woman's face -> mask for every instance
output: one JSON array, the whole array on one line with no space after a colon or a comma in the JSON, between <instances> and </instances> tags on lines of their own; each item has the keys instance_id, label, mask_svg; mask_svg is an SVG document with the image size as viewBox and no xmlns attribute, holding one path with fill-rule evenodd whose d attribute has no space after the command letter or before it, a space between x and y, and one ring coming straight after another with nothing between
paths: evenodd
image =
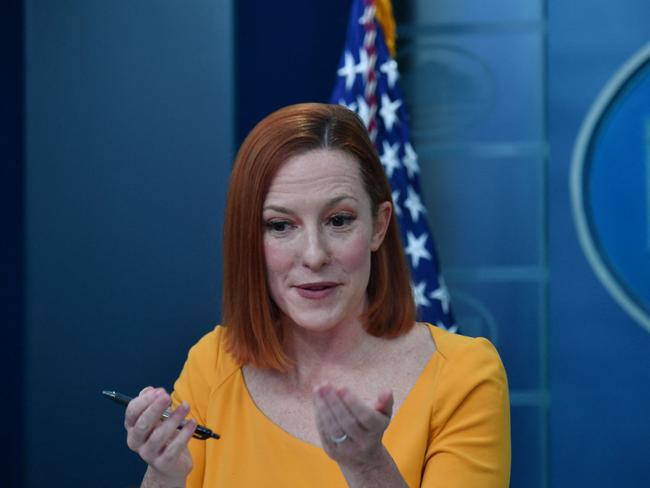
<instances>
[{"instance_id":1,"label":"woman's face","mask_svg":"<svg viewBox=\"0 0 650 488\"><path fill-rule=\"evenodd\" d=\"M267 277L271 295L277 306L294 325L316 332L326 331L358 321L366 306L366 293L371 267L371 251L377 250L383 240L391 215L390 202L381 203L377 216L373 218L370 199L363 186L357 159L343 151L322 149L311 151L291 158L282 166L272 181L263 206L264 243Z\"/></svg>"}]
</instances>

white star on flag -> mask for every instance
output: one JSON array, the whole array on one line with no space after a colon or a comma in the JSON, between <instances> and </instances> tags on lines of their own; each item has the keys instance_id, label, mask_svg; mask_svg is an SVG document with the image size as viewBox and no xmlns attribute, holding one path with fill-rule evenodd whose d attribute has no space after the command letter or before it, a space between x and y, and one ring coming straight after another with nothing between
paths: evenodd
<instances>
[{"instance_id":1,"label":"white star on flag","mask_svg":"<svg viewBox=\"0 0 650 488\"><path fill-rule=\"evenodd\" d=\"M380 71L386 75L389 88L393 88L396 81L399 77L398 67L397 63L394 59L390 58L384 63L380 67Z\"/></svg>"},{"instance_id":2,"label":"white star on flag","mask_svg":"<svg viewBox=\"0 0 650 488\"><path fill-rule=\"evenodd\" d=\"M402 162L407 171L409 179L410 177L412 180L415 174L419 173L420 169L418 164L417 155L414 150L411 144L408 141L404 146L405 153Z\"/></svg>"},{"instance_id":3,"label":"white star on flag","mask_svg":"<svg viewBox=\"0 0 650 488\"><path fill-rule=\"evenodd\" d=\"M410 185L407 188L407 192L408 194L404 204L408 209L410 213L411 218L414 222L418 221L420 213L425 214L426 210L419 196L413 189Z\"/></svg>"},{"instance_id":4,"label":"white star on flag","mask_svg":"<svg viewBox=\"0 0 650 488\"><path fill-rule=\"evenodd\" d=\"M364 78L367 77L368 71L368 64L369 60L366 49L361 48L359 51L359 62L355 68L355 72L362 75Z\"/></svg>"},{"instance_id":5,"label":"white star on flag","mask_svg":"<svg viewBox=\"0 0 650 488\"><path fill-rule=\"evenodd\" d=\"M350 90L354 83L356 75L355 62L353 55L349 51L345 51L344 56L344 65L337 70L337 75L345 77L345 85L347 90Z\"/></svg>"},{"instance_id":6,"label":"white star on flag","mask_svg":"<svg viewBox=\"0 0 650 488\"><path fill-rule=\"evenodd\" d=\"M402 105L402 101L398 99L391 101L389 97L386 93L382 93L380 114L382 118L387 131L391 131L395 123L398 122L397 109Z\"/></svg>"},{"instance_id":7,"label":"white star on flag","mask_svg":"<svg viewBox=\"0 0 650 488\"><path fill-rule=\"evenodd\" d=\"M401 216L402 212L401 213L401 208L399 204L400 191L398 190L393 190L391 194L394 207L394 210L397 216Z\"/></svg>"},{"instance_id":8,"label":"white star on flag","mask_svg":"<svg viewBox=\"0 0 650 488\"><path fill-rule=\"evenodd\" d=\"M383 147L383 153L380 157L381 163L384 165L386 174L390 178L392 177L394 170L400 168L400 163L397 155L399 148L399 142L396 142L392 145L388 143L388 141L384 140L382 145Z\"/></svg>"},{"instance_id":9,"label":"white star on flag","mask_svg":"<svg viewBox=\"0 0 650 488\"><path fill-rule=\"evenodd\" d=\"M450 300L450 296L447 288L443 278L440 275L438 278L439 283L439 287L430 294L429 297L440 301L444 313L448 313L449 309Z\"/></svg>"},{"instance_id":10,"label":"white star on flag","mask_svg":"<svg viewBox=\"0 0 650 488\"><path fill-rule=\"evenodd\" d=\"M370 118L370 109L366 101L362 96L358 96L357 99L358 109L357 113L363 122L366 127L368 126Z\"/></svg>"},{"instance_id":11,"label":"white star on flag","mask_svg":"<svg viewBox=\"0 0 650 488\"><path fill-rule=\"evenodd\" d=\"M426 298L426 281L421 281L416 285L412 283L411 284L414 299L416 306L420 307L421 306L425 306L427 307L431 305L430 301Z\"/></svg>"},{"instance_id":12,"label":"white star on flag","mask_svg":"<svg viewBox=\"0 0 650 488\"><path fill-rule=\"evenodd\" d=\"M407 246L405 249L405 253L411 257L412 265L414 269L418 268L420 259L424 259L431 260L432 256L425 247L426 241L428 237L428 233L424 233L417 237L410 231L407 231Z\"/></svg>"}]
</instances>

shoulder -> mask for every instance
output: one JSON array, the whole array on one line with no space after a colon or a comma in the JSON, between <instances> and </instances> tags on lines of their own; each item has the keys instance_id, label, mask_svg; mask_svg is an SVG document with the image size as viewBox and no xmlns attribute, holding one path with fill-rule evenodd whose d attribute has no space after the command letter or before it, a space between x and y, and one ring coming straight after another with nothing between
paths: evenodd
<instances>
[{"instance_id":1,"label":"shoulder","mask_svg":"<svg viewBox=\"0 0 650 488\"><path fill-rule=\"evenodd\" d=\"M489 340L481 337L473 338L450 333L438 327L429 326L435 343L440 364L437 383L438 403L439 407L448 407L453 409L457 405L464 402L470 397L492 397L507 401L508 393L508 386L506 372L500 357L496 349Z\"/></svg>"},{"instance_id":2,"label":"shoulder","mask_svg":"<svg viewBox=\"0 0 650 488\"><path fill-rule=\"evenodd\" d=\"M177 405L186 400L192 407L191 414L200 423L205 423L210 395L217 388L222 385L230 378L236 377L235 373L238 369L231 356L227 353L224 343L223 327L217 326L214 330L204 335L190 350L182 370L174 385L172 396L173 405Z\"/></svg>"},{"instance_id":3,"label":"shoulder","mask_svg":"<svg viewBox=\"0 0 650 488\"><path fill-rule=\"evenodd\" d=\"M467 413L471 410L489 410L493 409L507 411L508 399L508 386L506 372L496 348L485 338L473 338L450 333L434 326L430 327L441 363L438 376L436 396L437 412L445 418L461 409Z\"/></svg>"},{"instance_id":4,"label":"shoulder","mask_svg":"<svg viewBox=\"0 0 650 488\"><path fill-rule=\"evenodd\" d=\"M433 485L433 479L453 479L456 486L507 486L510 467L510 418L508 388L506 373L496 348L486 338L472 338L449 333L439 328L430 326L430 330L437 347L437 380L432 392L432 409L430 419L430 443L427 455L428 459L422 486ZM438 456L441 452L450 455Z\"/></svg>"},{"instance_id":5,"label":"shoulder","mask_svg":"<svg viewBox=\"0 0 650 488\"><path fill-rule=\"evenodd\" d=\"M205 359L212 357L216 358L224 340L224 334L223 327L217 325L214 329L202 336L190 349L190 356L199 357Z\"/></svg>"},{"instance_id":6,"label":"shoulder","mask_svg":"<svg viewBox=\"0 0 650 488\"><path fill-rule=\"evenodd\" d=\"M447 367L458 368L465 371L489 365L503 369L500 357L496 349L490 341L482 337L478 337L474 338L450 333L441 328L432 325L428 325L430 331L436 346L436 350Z\"/></svg>"},{"instance_id":7,"label":"shoulder","mask_svg":"<svg viewBox=\"0 0 650 488\"><path fill-rule=\"evenodd\" d=\"M239 369L239 367L227 350L225 343L225 332L223 326L216 326L213 330L204 335L198 342L191 347L186 361L185 368L193 371L195 375L202 377L204 383L209 384L213 387L217 386Z\"/></svg>"}]
</instances>

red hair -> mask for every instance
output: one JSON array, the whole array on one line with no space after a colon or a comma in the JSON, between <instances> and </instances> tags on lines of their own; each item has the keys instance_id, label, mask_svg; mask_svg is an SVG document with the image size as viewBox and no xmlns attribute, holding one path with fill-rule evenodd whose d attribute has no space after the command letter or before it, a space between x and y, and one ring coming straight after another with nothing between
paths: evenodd
<instances>
[{"instance_id":1,"label":"red hair","mask_svg":"<svg viewBox=\"0 0 650 488\"><path fill-rule=\"evenodd\" d=\"M392 202L390 187L379 158L363 124L355 113L341 106L311 103L288 106L275 112L258 123L245 139L237 155L231 176L225 213L223 253L224 272L223 319L228 350L239 363L285 371L292 365L283 348L283 330L279 322L280 313L270 296L266 276L263 240L263 205L272 180L282 164L292 157L312 150L323 149L340 150L352 155L358 162L364 187L370 198L373 215L377 215L380 204L387 201ZM363 318L364 327L369 334L380 337L396 337L409 331L415 322L415 307L411 290L409 273L401 245L397 221L393 213L382 245L371 255L371 271L367 290L368 306Z\"/></svg>"}]
</instances>

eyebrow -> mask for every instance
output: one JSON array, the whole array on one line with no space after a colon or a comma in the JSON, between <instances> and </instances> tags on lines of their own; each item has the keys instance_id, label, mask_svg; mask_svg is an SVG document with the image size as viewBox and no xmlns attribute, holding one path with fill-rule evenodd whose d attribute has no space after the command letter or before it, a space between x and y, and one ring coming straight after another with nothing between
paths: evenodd
<instances>
[{"instance_id":1,"label":"eyebrow","mask_svg":"<svg viewBox=\"0 0 650 488\"><path fill-rule=\"evenodd\" d=\"M358 199L350 195L340 195L342 196L335 197L327 201L326 205L327 209L332 207L344 200L349 199L358 202ZM271 210L276 211L280 213L293 214L293 211L286 207L275 205L268 205L263 208L263 211Z\"/></svg>"}]
</instances>

